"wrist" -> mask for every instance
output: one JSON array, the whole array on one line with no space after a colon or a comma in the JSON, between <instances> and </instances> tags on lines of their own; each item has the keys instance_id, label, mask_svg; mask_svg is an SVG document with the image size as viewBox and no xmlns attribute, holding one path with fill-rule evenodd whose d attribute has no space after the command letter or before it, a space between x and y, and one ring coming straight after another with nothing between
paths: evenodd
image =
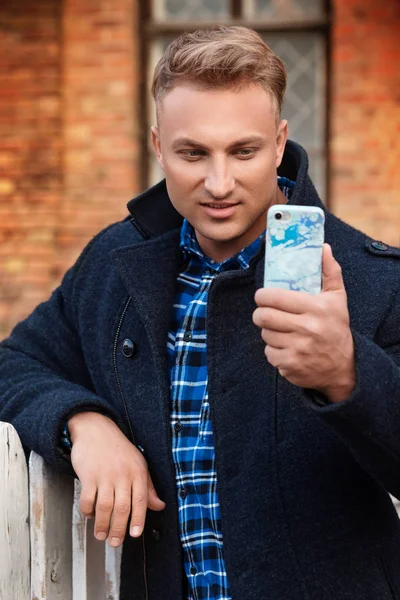
<instances>
[{"instance_id":1,"label":"wrist","mask_svg":"<svg viewBox=\"0 0 400 600\"><path fill-rule=\"evenodd\" d=\"M330 402L335 403L341 402L347 399L353 393L356 383L356 377L355 354L354 342L350 329L347 338L347 339L343 345L341 362L334 371L332 377L332 381L318 390L326 396Z\"/></svg>"},{"instance_id":2,"label":"wrist","mask_svg":"<svg viewBox=\"0 0 400 600\"><path fill-rule=\"evenodd\" d=\"M355 383L351 384L345 385L336 385L331 388L327 388L323 390L319 390L328 398L329 402L333 403L337 403L345 401L352 393L355 387Z\"/></svg>"},{"instance_id":3,"label":"wrist","mask_svg":"<svg viewBox=\"0 0 400 600\"><path fill-rule=\"evenodd\" d=\"M100 424L114 424L114 422L108 417L100 413L92 411L86 411L73 415L68 421L68 432L72 443L74 443L82 431L86 433L89 427L93 424L97 426Z\"/></svg>"},{"instance_id":4,"label":"wrist","mask_svg":"<svg viewBox=\"0 0 400 600\"><path fill-rule=\"evenodd\" d=\"M318 389L318 391L325 395L331 403L336 403L344 401L351 395L354 390L356 382L355 366L352 364L341 377L338 376L333 384Z\"/></svg>"}]
</instances>

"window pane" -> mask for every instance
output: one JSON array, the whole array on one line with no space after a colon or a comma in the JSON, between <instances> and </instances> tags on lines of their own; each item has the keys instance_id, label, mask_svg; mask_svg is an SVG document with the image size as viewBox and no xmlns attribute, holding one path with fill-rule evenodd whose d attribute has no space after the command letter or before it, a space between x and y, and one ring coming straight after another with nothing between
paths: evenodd
<instances>
[{"instance_id":1,"label":"window pane","mask_svg":"<svg viewBox=\"0 0 400 600\"><path fill-rule=\"evenodd\" d=\"M150 58L148 66L148 88L150 89L155 68L157 63L161 57L169 43L173 40L175 36L166 36L152 41L150 49ZM148 162L149 168L148 179L149 185L152 185L164 178L164 174L155 157L152 146L150 134L148 131ZM148 99L148 112L149 120L148 129L156 123L156 114L154 102L152 95L149 92Z\"/></svg>"},{"instance_id":2,"label":"window pane","mask_svg":"<svg viewBox=\"0 0 400 600\"><path fill-rule=\"evenodd\" d=\"M318 17L323 17L326 13L324 0L246 0L243 5L246 18L274 19L291 21L300 19L305 20Z\"/></svg>"},{"instance_id":3,"label":"window pane","mask_svg":"<svg viewBox=\"0 0 400 600\"><path fill-rule=\"evenodd\" d=\"M155 0L154 4L153 13L154 19L159 21L168 20L180 21L201 20L212 20L216 18L221 19L229 17L230 9L230 0Z\"/></svg>"},{"instance_id":4,"label":"window pane","mask_svg":"<svg viewBox=\"0 0 400 600\"><path fill-rule=\"evenodd\" d=\"M310 160L310 174L321 196L325 195L324 183L325 179L325 141L326 77L325 52L325 38L323 34L302 33L272 34L263 35L265 40L273 50L283 61L286 67L288 75L288 83L282 115L289 122L289 137L302 145L308 151Z\"/></svg>"}]
</instances>

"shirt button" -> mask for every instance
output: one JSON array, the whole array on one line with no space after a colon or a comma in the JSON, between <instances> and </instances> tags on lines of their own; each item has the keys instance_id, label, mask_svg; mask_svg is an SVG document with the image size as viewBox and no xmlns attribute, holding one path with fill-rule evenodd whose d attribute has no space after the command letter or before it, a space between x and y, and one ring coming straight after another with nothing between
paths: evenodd
<instances>
[{"instance_id":1,"label":"shirt button","mask_svg":"<svg viewBox=\"0 0 400 600\"><path fill-rule=\"evenodd\" d=\"M132 340L127 338L123 341L122 346L122 351L123 355L127 358L129 358L133 356L136 350L136 345Z\"/></svg>"},{"instance_id":2,"label":"shirt button","mask_svg":"<svg viewBox=\"0 0 400 600\"><path fill-rule=\"evenodd\" d=\"M190 568L190 574L192 575L196 575L197 571L196 567L192 566Z\"/></svg>"},{"instance_id":3,"label":"shirt button","mask_svg":"<svg viewBox=\"0 0 400 600\"><path fill-rule=\"evenodd\" d=\"M179 421L175 423L174 428L175 432L179 433L183 428L183 426L181 422Z\"/></svg>"},{"instance_id":4,"label":"shirt button","mask_svg":"<svg viewBox=\"0 0 400 600\"><path fill-rule=\"evenodd\" d=\"M181 499L185 499L187 497L188 493L186 489L185 488L181 488L179 492L179 495Z\"/></svg>"},{"instance_id":5,"label":"shirt button","mask_svg":"<svg viewBox=\"0 0 400 600\"><path fill-rule=\"evenodd\" d=\"M188 342L192 340L192 334L190 332L186 331L184 334L183 338L185 342Z\"/></svg>"}]
</instances>

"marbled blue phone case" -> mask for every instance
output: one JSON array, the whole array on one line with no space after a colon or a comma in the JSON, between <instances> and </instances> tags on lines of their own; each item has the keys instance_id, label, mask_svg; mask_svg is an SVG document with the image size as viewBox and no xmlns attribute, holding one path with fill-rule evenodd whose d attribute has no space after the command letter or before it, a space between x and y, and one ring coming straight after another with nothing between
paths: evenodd
<instances>
[{"instance_id":1,"label":"marbled blue phone case","mask_svg":"<svg viewBox=\"0 0 400 600\"><path fill-rule=\"evenodd\" d=\"M281 205L276 205L269 208L266 236L264 287L288 289L316 294L321 292L321 278L322 248L324 240L324 211L317 207Z\"/></svg>"}]
</instances>

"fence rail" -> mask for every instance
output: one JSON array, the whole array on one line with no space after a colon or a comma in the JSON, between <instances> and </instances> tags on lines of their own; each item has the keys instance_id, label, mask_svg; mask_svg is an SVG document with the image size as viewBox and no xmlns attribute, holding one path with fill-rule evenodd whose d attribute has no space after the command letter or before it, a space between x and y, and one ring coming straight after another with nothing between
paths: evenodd
<instances>
[{"instance_id":1,"label":"fence rail","mask_svg":"<svg viewBox=\"0 0 400 600\"><path fill-rule=\"evenodd\" d=\"M106 544L96 541L93 535L93 520L87 520L78 509L80 490L79 482L54 470L35 453L31 453L28 466L18 434L10 424L0 422L0 479L2 486L0 497L0 598L6 600L118 600L120 556L120 550L111 548Z\"/></svg>"}]
</instances>

